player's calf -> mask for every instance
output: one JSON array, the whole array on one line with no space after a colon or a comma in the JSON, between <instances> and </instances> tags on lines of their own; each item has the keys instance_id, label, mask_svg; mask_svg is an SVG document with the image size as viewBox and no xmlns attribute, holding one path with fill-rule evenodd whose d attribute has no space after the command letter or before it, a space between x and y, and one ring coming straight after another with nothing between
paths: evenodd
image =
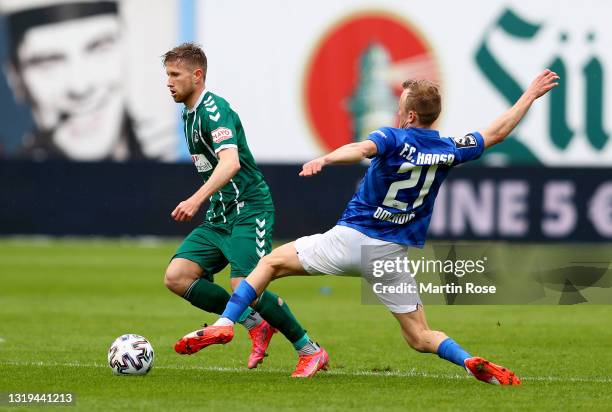
<instances>
[{"instance_id":1,"label":"player's calf","mask_svg":"<svg viewBox=\"0 0 612 412\"><path fill-rule=\"evenodd\" d=\"M426 329L422 329L409 331L402 329L402 333L405 340L411 348L419 352L426 353L436 353L436 349L439 343L448 337L443 332Z\"/></svg>"},{"instance_id":2,"label":"player's calf","mask_svg":"<svg viewBox=\"0 0 612 412\"><path fill-rule=\"evenodd\" d=\"M436 353L438 347L448 336L442 332L429 329L422 305L417 305L416 310L406 313L393 313L400 325L403 337L411 348L420 352Z\"/></svg>"}]
</instances>

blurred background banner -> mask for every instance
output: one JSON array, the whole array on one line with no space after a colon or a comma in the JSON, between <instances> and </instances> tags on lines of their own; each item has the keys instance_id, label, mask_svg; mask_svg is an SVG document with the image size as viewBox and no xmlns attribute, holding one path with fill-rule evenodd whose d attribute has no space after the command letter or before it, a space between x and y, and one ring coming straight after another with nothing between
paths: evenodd
<instances>
[{"instance_id":1,"label":"blurred background banner","mask_svg":"<svg viewBox=\"0 0 612 412\"><path fill-rule=\"evenodd\" d=\"M331 169L324 179L296 179L300 164L346 143L362 140L374 128L395 124L400 83L407 78L429 78L441 83L444 109L436 126L443 135L456 136L484 128L518 98L532 78L546 67L561 75L561 86L537 103L508 140L488 151L477 163L452 172L439 197L429 232L440 238L602 241L612 238L612 145L610 138L612 31L607 20L612 13L612 2L586 0L579 9L567 1L433 1L417 4L400 0L357 0L290 2L275 0L225 2L210 0L145 1L0 0L0 125L0 179L3 183L0 206L0 233L184 235L187 227L170 222L169 212L201 184L189 162L180 126L179 109L167 91L160 55L182 40L201 43L209 59L207 87L227 99L241 116L251 150L271 184L277 209L277 237L290 238L328 228L338 217L364 171L363 167ZM139 214L136 220L120 212L120 207ZM77 217L67 211L77 203L82 210Z\"/></svg>"},{"instance_id":2,"label":"blurred background banner","mask_svg":"<svg viewBox=\"0 0 612 412\"><path fill-rule=\"evenodd\" d=\"M3 178L4 189L0 206L0 234L102 235L107 236L136 235L183 235L204 218L202 212L190 223L180 224L170 220L170 213L179 201L191 195L202 182L189 164L144 163L134 162L117 164L103 163L47 162L43 163L12 161L0 163L0 174ZM499 168L489 169L461 167L450 174L438 196L429 231L429 239L598 242L612 239L612 180L599 169ZM271 188L276 208L274 235L276 239L290 239L327 230L333 226L346 206L365 170L364 166L340 166L327 168L323 175L305 179L298 176L300 165L269 165L260 166Z\"/></svg>"},{"instance_id":3,"label":"blurred background banner","mask_svg":"<svg viewBox=\"0 0 612 412\"><path fill-rule=\"evenodd\" d=\"M267 162L302 161L341 144L360 139L371 130L394 121L399 86L402 80L414 77L436 79L443 88L443 110L438 126L444 135L458 135L484 127L517 99L536 73L548 67L558 72L563 79L562 86L534 108L508 141L486 155L482 162L495 165L532 164L551 166L608 166L612 159L612 145L609 138L610 82L606 81L612 61L609 50L612 33L606 18L612 11L612 4L600 1L587 1L578 9L568 1L482 1L452 2L434 1L416 4L403 1L358 1L302 2L264 1L205 2L199 10L199 36L204 42L211 59L210 84L230 96L244 118L256 158Z\"/></svg>"},{"instance_id":4,"label":"blurred background banner","mask_svg":"<svg viewBox=\"0 0 612 412\"><path fill-rule=\"evenodd\" d=\"M612 61L609 51L612 35L606 16L612 14L612 3L588 0L578 9L568 1L478 1L456 2L433 1L416 4L404 1L358 1L302 2L264 1L206 2L200 10L200 38L205 40L211 59L211 84L226 91L240 107L251 132L251 140L257 159L273 162L282 159L301 161L344 143L359 139L382 124L393 123L401 80L415 77L435 79L442 84L444 108L438 126L444 135L458 135L484 127L518 98L535 74L548 67L558 72L563 79L562 86L551 94L546 103L537 105L508 141L485 156L484 162L495 165L522 163L552 166L608 166L612 159L612 145L609 138L610 82L606 81ZM231 18L231 26L241 30L228 29L227 23ZM240 50L233 55L227 50Z\"/></svg>"},{"instance_id":5,"label":"blurred background banner","mask_svg":"<svg viewBox=\"0 0 612 412\"><path fill-rule=\"evenodd\" d=\"M256 160L269 163L303 162L339 145L364 138L370 130L395 123L396 102L402 80L409 78L428 78L441 82L445 107L438 125L444 135L459 135L483 127L515 101L536 73L548 66L562 76L562 85L533 110L508 141L486 154L482 162L495 165L522 164L553 166L608 166L612 161L609 114L612 109L610 81L612 31L606 19L612 12L612 3L590 0L577 9L568 1L480 1L454 2L432 1L417 5L401 0L357 0L293 2L236 0L231 2L183 0L150 3L144 0L102 1L40 0L1 0L3 74L0 84L2 152L6 158L21 155L41 159L60 156L79 161L144 159L178 160L182 141L172 100L166 90L159 56L180 40L194 40L202 44L209 58L208 88L227 98L242 117Z\"/></svg>"}]
</instances>

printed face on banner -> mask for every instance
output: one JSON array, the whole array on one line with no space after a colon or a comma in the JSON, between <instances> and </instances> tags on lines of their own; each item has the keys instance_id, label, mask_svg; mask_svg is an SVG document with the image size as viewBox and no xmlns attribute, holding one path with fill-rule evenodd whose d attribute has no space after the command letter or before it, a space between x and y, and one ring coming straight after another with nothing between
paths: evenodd
<instances>
[{"instance_id":1,"label":"printed face on banner","mask_svg":"<svg viewBox=\"0 0 612 412\"><path fill-rule=\"evenodd\" d=\"M0 148L4 156L38 160L60 159L78 161L125 161L144 158L171 161L177 159L179 137L176 132L176 107L167 97L160 71L151 68L158 67L162 44L175 41L177 29L171 24L161 27L158 23L168 20L163 17L176 8L174 4L159 3L151 11L146 0L116 1L38 0L1 0L0 5L0 29L6 29L8 37L0 39L0 49L6 48L4 70L0 75L0 98L3 108L0 117L3 122L11 121L10 126L0 131Z\"/></svg>"},{"instance_id":2,"label":"printed face on banner","mask_svg":"<svg viewBox=\"0 0 612 412\"><path fill-rule=\"evenodd\" d=\"M70 158L80 160L96 160L108 157L116 147L119 138L124 106L121 84L122 78L120 46L120 29L118 16L108 14L35 27L28 30L17 51L17 74L21 79L26 95L30 101L39 130L50 135L53 145Z\"/></svg>"},{"instance_id":3,"label":"printed face on banner","mask_svg":"<svg viewBox=\"0 0 612 412\"><path fill-rule=\"evenodd\" d=\"M416 27L389 14L377 12L367 12L345 18L323 36L311 57L305 78L304 91L305 109L314 134L324 150L330 150L351 142L364 140L371 131L384 126L395 126L402 81L409 79L427 79L438 82L440 75L437 61L427 41Z\"/></svg>"}]
</instances>

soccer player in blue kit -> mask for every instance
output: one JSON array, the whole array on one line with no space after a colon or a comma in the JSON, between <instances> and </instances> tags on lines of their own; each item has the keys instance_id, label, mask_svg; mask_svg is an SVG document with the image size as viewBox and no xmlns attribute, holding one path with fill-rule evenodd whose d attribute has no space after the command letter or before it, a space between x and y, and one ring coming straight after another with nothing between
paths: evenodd
<instances>
[{"instance_id":1,"label":"soccer player in blue kit","mask_svg":"<svg viewBox=\"0 0 612 412\"><path fill-rule=\"evenodd\" d=\"M525 115L534 101L556 86L559 76L550 70L544 70L531 84L513 106L484 130L455 138L443 137L431 127L441 111L441 99L437 85L427 80L405 81L399 101L399 128L385 127L372 132L364 142L347 144L326 155L304 164L299 176L313 176L330 164L358 163L367 158L373 158L364 178L336 226L324 233L303 237L279 247L260 260L253 272L236 288L221 317L216 323L190 335L190 344L201 349L209 345L229 342L233 337L233 325L248 306L254 302L272 280L287 276L320 274L339 275L357 270L368 282L372 283L372 263L377 259L392 260L406 255L408 246L423 247L436 196L443 181L452 167L479 158L485 149L503 141ZM398 321L405 340L414 350L431 353L458 365L479 380L492 384L519 385L520 381L512 371L481 358L472 356L443 332L429 329L418 293L399 296L377 292L377 297L386 305ZM329 355L318 344L315 352L303 358L292 377L309 377L328 367ZM389 274L391 285L416 283L410 272L400 270ZM364 265L363 252L368 252Z\"/></svg>"}]
</instances>

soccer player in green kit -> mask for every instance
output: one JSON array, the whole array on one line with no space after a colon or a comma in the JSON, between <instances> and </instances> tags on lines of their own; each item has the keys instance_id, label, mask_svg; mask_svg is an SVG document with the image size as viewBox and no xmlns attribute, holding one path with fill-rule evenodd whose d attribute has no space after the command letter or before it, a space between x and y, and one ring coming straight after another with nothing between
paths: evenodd
<instances>
[{"instance_id":1,"label":"soccer player in green kit","mask_svg":"<svg viewBox=\"0 0 612 412\"><path fill-rule=\"evenodd\" d=\"M226 290L213 282L213 276L229 263L232 289L254 269L260 258L271 251L271 239L274 221L274 208L269 188L257 166L247 144L244 130L239 117L226 100L205 88L207 58L200 47L190 42L176 47L164 54L163 61L167 76L167 85L175 102L185 104L182 115L186 140L194 165L205 182L191 197L179 203L170 216L178 222L191 221L207 198L211 201L203 222L192 231L178 248L166 271L165 284L170 290L204 311L221 314L230 298ZM266 291L254 308L247 308L238 321L248 329L252 344L252 350L248 362L248 368L254 368L262 362L273 334L277 329L292 343L301 358L319 351L318 345L311 341L284 301L273 293ZM181 354L191 354L200 350L188 344L189 333L175 344L175 351Z\"/></svg>"}]
</instances>

